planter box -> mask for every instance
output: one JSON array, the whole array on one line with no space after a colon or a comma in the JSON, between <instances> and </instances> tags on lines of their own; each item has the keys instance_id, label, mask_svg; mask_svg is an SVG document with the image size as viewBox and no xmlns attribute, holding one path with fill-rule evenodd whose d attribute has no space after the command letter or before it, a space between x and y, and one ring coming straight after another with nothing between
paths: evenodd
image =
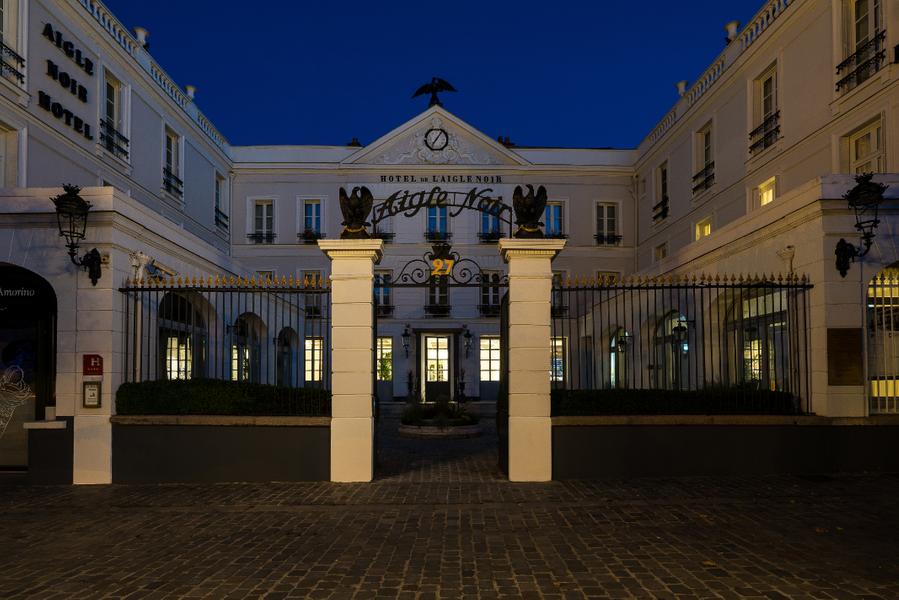
<instances>
[{"instance_id":1,"label":"planter box","mask_svg":"<svg viewBox=\"0 0 899 600\"><path fill-rule=\"evenodd\" d=\"M618 417L553 417L553 479L592 479L653 476L795 474L819 474L841 472L899 472L899 419L892 417L849 418L736 416L622 416Z\"/></svg>"},{"instance_id":2,"label":"planter box","mask_svg":"<svg viewBox=\"0 0 899 600\"><path fill-rule=\"evenodd\" d=\"M287 481L326 481L330 479L330 418L284 417L171 416L112 416L112 477L114 483L251 482Z\"/></svg>"}]
</instances>

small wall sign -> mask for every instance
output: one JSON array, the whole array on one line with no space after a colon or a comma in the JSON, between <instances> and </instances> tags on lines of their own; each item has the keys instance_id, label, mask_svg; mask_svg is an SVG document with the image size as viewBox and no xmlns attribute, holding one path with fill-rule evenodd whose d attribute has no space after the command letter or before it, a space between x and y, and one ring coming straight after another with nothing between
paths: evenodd
<instances>
[{"instance_id":1,"label":"small wall sign","mask_svg":"<svg viewBox=\"0 0 899 600\"><path fill-rule=\"evenodd\" d=\"M83 376L103 376L103 359L101 355L95 354L85 354L83 357L83 368L82 372Z\"/></svg>"},{"instance_id":2,"label":"small wall sign","mask_svg":"<svg viewBox=\"0 0 899 600\"><path fill-rule=\"evenodd\" d=\"M83 381L83 408L101 408L102 386L102 381Z\"/></svg>"}]
</instances>

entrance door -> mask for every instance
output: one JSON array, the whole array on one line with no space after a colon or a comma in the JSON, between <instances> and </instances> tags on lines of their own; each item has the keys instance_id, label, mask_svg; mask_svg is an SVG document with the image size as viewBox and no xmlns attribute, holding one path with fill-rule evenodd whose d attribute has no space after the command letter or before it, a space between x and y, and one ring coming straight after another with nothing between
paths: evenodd
<instances>
[{"instance_id":1,"label":"entrance door","mask_svg":"<svg viewBox=\"0 0 899 600\"><path fill-rule=\"evenodd\" d=\"M450 343L451 337L447 335L442 335L423 334L425 352L423 358L425 389L425 401L436 402L442 395L448 398L452 397L450 351Z\"/></svg>"}]
</instances>

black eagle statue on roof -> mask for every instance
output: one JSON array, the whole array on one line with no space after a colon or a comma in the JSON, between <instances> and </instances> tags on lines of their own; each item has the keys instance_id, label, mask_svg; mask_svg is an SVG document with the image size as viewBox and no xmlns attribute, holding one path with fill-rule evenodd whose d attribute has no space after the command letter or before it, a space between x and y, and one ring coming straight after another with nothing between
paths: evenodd
<instances>
[{"instance_id":1,"label":"black eagle statue on roof","mask_svg":"<svg viewBox=\"0 0 899 600\"><path fill-rule=\"evenodd\" d=\"M425 94L430 94L429 108L435 106L442 106L437 93L444 92L455 92L457 91L450 83L443 79L438 77L432 77L431 82L423 85L413 94L412 99Z\"/></svg>"},{"instance_id":2,"label":"black eagle statue on roof","mask_svg":"<svg viewBox=\"0 0 899 600\"><path fill-rule=\"evenodd\" d=\"M525 195L521 186L516 186L513 195L513 206L518 227L514 234L514 238L543 238L544 234L540 229L542 224L540 220L543 215L547 202L547 193L545 187L541 185L537 188L536 195L533 185L527 184L528 193Z\"/></svg>"},{"instance_id":3,"label":"black eagle statue on roof","mask_svg":"<svg viewBox=\"0 0 899 600\"><path fill-rule=\"evenodd\" d=\"M365 228L371 224L366 220L373 207L374 201L373 195L366 186L358 187L352 189L351 195L348 196L343 186L339 190L339 203L343 219L342 224L344 228L340 235L340 239L367 239L371 237Z\"/></svg>"}]
</instances>

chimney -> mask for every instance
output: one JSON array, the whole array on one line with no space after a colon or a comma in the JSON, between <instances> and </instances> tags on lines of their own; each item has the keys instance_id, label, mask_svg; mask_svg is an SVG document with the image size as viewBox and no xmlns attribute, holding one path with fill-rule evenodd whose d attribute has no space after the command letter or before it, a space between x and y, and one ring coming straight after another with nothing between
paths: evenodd
<instances>
[{"instance_id":1,"label":"chimney","mask_svg":"<svg viewBox=\"0 0 899 600\"><path fill-rule=\"evenodd\" d=\"M725 29L727 33L726 43L729 44L735 40L739 32L740 26L740 21L734 20L729 22L725 25Z\"/></svg>"},{"instance_id":2,"label":"chimney","mask_svg":"<svg viewBox=\"0 0 899 600\"><path fill-rule=\"evenodd\" d=\"M133 32L139 43L142 47L147 48L148 44L149 31L142 27L137 26L133 28Z\"/></svg>"},{"instance_id":3,"label":"chimney","mask_svg":"<svg viewBox=\"0 0 899 600\"><path fill-rule=\"evenodd\" d=\"M686 90L688 82L687 80L681 80L676 83L676 85L678 92L679 96L683 97L686 93Z\"/></svg>"},{"instance_id":4,"label":"chimney","mask_svg":"<svg viewBox=\"0 0 899 600\"><path fill-rule=\"evenodd\" d=\"M195 96L197 89L195 86L191 85L185 85L185 91L190 100L193 101L195 98Z\"/></svg>"}]
</instances>

